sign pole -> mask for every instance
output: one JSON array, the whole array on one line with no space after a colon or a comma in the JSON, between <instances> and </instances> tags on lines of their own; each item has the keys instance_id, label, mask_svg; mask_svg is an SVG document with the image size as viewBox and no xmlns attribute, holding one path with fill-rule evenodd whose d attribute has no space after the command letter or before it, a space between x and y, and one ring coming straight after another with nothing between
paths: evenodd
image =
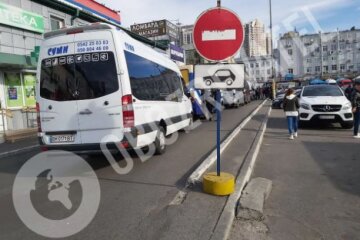
<instances>
[{"instance_id":1,"label":"sign pole","mask_svg":"<svg viewBox=\"0 0 360 240\"><path fill-rule=\"evenodd\" d=\"M217 176L220 176L221 168L220 149L220 143L221 125L221 93L219 89L217 89L216 92L216 106L217 124Z\"/></svg>"}]
</instances>

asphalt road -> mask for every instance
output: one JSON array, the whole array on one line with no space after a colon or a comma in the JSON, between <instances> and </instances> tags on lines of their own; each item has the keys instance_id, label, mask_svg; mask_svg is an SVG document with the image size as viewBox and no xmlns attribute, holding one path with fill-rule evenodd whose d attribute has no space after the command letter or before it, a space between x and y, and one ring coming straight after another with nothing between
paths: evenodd
<instances>
[{"instance_id":1,"label":"asphalt road","mask_svg":"<svg viewBox=\"0 0 360 240\"><path fill-rule=\"evenodd\" d=\"M263 177L273 181L273 189L265 205L264 211L265 217L264 221L235 221L231 240L264 239L288 240L299 239L313 240L318 239L335 240L345 240L360 239L360 140L352 138L352 130L342 130L339 125L318 125L299 130L299 138L289 141L284 116L282 110L273 110L253 175L252 177Z\"/></svg>"},{"instance_id":2,"label":"asphalt road","mask_svg":"<svg viewBox=\"0 0 360 240\"><path fill-rule=\"evenodd\" d=\"M129 174L123 175L117 173L103 156L85 156L85 160L90 164L95 171L100 183L101 193L101 199L99 208L94 219L86 228L68 239L160 239L170 222L165 216L163 212L176 195L185 185L185 180L215 146L215 122L203 122L199 127L189 133L181 132L175 143L168 146L167 151L164 155L154 157L144 162L134 156L134 166ZM24 154L20 154L0 159L0 239L45 239L27 228L17 216L12 199L12 188L15 176L19 170L27 160L39 152L33 151ZM223 112L222 125L222 137L226 136L233 129L258 106L260 102L254 102L238 109L228 109ZM62 214L60 208L43 200L36 201L45 216L51 216L55 219L61 219ZM70 192L70 197L76 201L81 200L81 191ZM125 161L117 162L122 166ZM194 217L202 217L197 215L194 210ZM37 199L43 199L40 195ZM44 186L43 182L39 186Z\"/></svg>"}]
</instances>

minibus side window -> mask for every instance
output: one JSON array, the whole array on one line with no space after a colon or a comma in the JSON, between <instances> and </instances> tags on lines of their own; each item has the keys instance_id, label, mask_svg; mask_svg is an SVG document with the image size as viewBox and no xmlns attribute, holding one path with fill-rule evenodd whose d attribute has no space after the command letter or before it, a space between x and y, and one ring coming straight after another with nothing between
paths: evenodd
<instances>
[{"instance_id":1,"label":"minibus side window","mask_svg":"<svg viewBox=\"0 0 360 240\"><path fill-rule=\"evenodd\" d=\"M177 73L158 64L149 60L129 52L125 50L125 56L127 64L129 75L132 92L133 95L140 100L155 101L179 101L179 91L183 92L182 91L180 79Z\"/></svg>"}]
</instances>

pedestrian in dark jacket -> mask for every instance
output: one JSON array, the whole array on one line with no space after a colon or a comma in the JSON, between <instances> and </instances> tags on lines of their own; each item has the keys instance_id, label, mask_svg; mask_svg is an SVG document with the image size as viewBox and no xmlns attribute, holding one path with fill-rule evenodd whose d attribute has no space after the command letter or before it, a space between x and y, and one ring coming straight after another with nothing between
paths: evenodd
<instances>
[{"instance_id":1,"label":"pedestrian in dark jacket","mask_svg":"<svg viewBox=\"0 0 360 240\"><path fill-rule=\"evenodd\" d=\"M354 90L355 89L351 86L353 85L349 85L345 90L344 92L346 97L347 98L351 101L352 94Z\"/></svg>"},{"instance_id":2,"label":"pedestrian in dark jacket","mask_svg":"<svg viewBox=\"0 0 360 240\"><path fill-rule=\"evenodd\" d=\"M358 80L355 80L354 90L352 94L351 99L353 109L354 117L354 138L356 138L360 139L359 129L360 121L360 79L356 79Z\"/></svg>"},{"instance_id":3,"label":"pedestrian in dark jacket","mask_svg":"<svg viewBox=\"0 0 360 240\"><path fill-rule=\"evenodd\" d=\"M292 140L296 137L298 136L298 110L300 106L298 98L294 93L294 90L290 88L291 89L288 89L284 97L283 106L287 120L289 133L290 135L289 139Z\"/></svg>"}]
</instances>

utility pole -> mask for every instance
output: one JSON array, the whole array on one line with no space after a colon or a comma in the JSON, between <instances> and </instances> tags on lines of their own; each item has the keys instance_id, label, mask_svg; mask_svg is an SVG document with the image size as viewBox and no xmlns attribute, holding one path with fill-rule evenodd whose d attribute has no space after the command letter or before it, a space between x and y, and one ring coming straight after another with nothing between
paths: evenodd
<instances>
[{"instance_id":1,"label":"utility pole","mask_svg":"<svg viewBox=\"0 0 360 240\"><path fill-rule=\"evenodd\" d=\"M274 70L274 62L273 45L273 30L272 13L272 0L269 0L269 7L270 25L270 32L271 44L270 51L271 63L271 67L272 85L273 85L272 89L273 95L272 93L274 99L275 96L275 92L276 76L275 76L276 74Z\"/></svg>"}]
</instances>

